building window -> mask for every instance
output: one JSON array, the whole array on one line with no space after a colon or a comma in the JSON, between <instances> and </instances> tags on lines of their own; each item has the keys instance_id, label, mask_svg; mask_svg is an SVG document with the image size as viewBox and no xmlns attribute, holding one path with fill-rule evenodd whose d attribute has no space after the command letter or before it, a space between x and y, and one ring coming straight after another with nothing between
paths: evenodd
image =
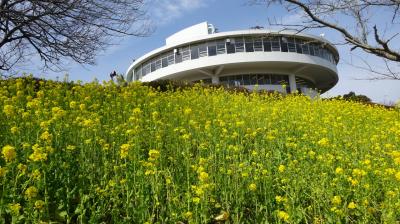
<instances>
[{"instance_id":1,"label":"building window","mask_svg":"<svg viewBox=\"0 0 400 224\"><path fill-rule=\"evenodd\" d=\"M208 56L215 56L217 53L216 42L209 42L208 45Z\"/></svg>"},{"instance_id":2,"label":"building window","mask_svg":"<svg viewBox=\"0 0 400 224\"><path fill-rule=\"evenodd\" d=\"M167 55L163 55L161 60L162 62L162 66L163 68L168 66L168 62Z\"/></svg>"},{"instance_id":3,"label":"building window","mask_svg":"<svg viewBox=\"0 0 400 224\"><path fill-rule=\"evenodd\" d=\"M281 51L284 52L288 52L288 38L283 36L283 37L280 38L281 42L280 41L281 45Z\"/></svg>"},{"instance_id":4,"label":"building window","mask_svg":"<svg viewBox=\"0 0 400 224\"><path fill-rule=\"evenodd\" d=\"M304 42L302 44L302 50L304 54L310 54L309 45L308 43Z\"/></svg>"},{"instance_id":5,"label":"building window","mask_svg":"<svg viewBox=\"0 0 400 224\"><path fill-rule=\"evenodd\" d=\"M190 49L189 47L186 47L182 48L182 61L190 60Z\"/></svg>"},{"instance_id":6,"label":"building window","mask_svg":"<svg viewBox=\"0 0 400 224\"><path fill-rule=\"evenodd\" d=\"M137 72L135 69L134 79L140 79L147 74L176 63L201 57L214 56L220 54L230 54L244 52L268 52L272 51L291 52L302 54L308 54L322 58L334 64L337 64L338 59L330 49L325 47L322 43L312 39L305 39L283 36L272 36L260 37L259 35L252 36L229 37L226 39L221 39L216 41L204 42L197 45L183 47L169 52L160 56L148 60L138 66ZM241 83L244 80L251 83L273 83L277 80L267 80L265 75L250 76L251 81L247 81L247 77L243 78L240 76ZM238 82L238 76L230 83Z\"/></svg>"},{"instance_id":7,"label":"building window","mask_svg":"<svg viewBox=\"0 0 400 224\"><path fill-rule=\"evenodd\" d=\"M155 68L156 66L155 67L156 62L157 61L153 60L151 62L151 72L153 72L157 69Z\"/></svg>"},{"instance_id":8,"label":"building window","mask_svg":"<svg viewBox=\"0 0 400 224\"><path fill-rule=\"evenodd\" d=\"M157 59L156 57L155 69L157 70L161 68L162 68L161 63L161 59L159 56Z\"/></svg>"},{"instance_id":9,"label":"building window","mask_svg":"<svg viewBox=\"0 0 400 224\"><path fill-rule=\"evenodd\" d=\"M170 65L174 64L175 59L174 58L174 54L175 53L172 52L168 53L167 57L168 65Z\"/></svg>"},{"instance_id":10,"label":"building window","mask_svg":"<svg viewBox=\"0 0 400 224\"><path fill-rule=\"evenodd\" d=\"M225 54L225 40L219 40L221 41L217 41L217 54Z\"/></svg>"},{"instance_id":11,"label":"building window","mask_svg":"<svg viewBox=\"0 0 400 224\"><path fill-rule=\"evenodd\" d=\"M296 48L295 41L293 37L289 37L287 38L288 42L287 44L288 46L288 51L291 52L296 52Z\"/></svg>"},{"instance_id":12,"label":"building window","mask_svg":"<svg viewBox=\"0 0 400 224\"><path fill-rule=\"evenodd\" d=\"M258 37L254 38L254 51L263 51L263 45L261 37Z\"/></svg>"},{"instance_id":13,"label":"building window","mask_svg":"<svg viewBox=\"0 0 400 224\"><path fill-rule=\"evenodd\" d=\"M253 74L255 75L250 75L250 84L252 85L256 85L258 83L257 76L258 75Z\"/></svg>"},{"instance_id":14,"label":"building window","mask_svg":"<svg viewBox=\"0 0 400 224\"><path fill-rule=\"evenodd\" d=\"M243 78L243 85L250 85L250 75L246 75L248 74L242 76Z\"/></svg>"},{"instance_id":15,"label":"building window","mask_svg":"<svg viewBox=\"0 0 400 224\"><path fill-rule=\"evenodd\" d=\"M192 60L195 59L199 58L199 49L197 45L193 46L190 47L191 57Z\"/></svg>"},{"instance_id":16,"label":"building window","mask_svg":"<svg viewBox=\"0 0 400 224\"><path fill-rule=\"evenodd\" d=\"M301 53L303 53L302 49L301 45L302 47L302 40L296 39L295 38L296 45L296 49L297 53L303 54Z\"/></svg>"},{"instance_id":17,"label":"building window","mask_svg":"<svg viewBox=\"0 0 400 224\"><path fill-rule=\"evenodd\" d=\"M314 56L315 56L314 45L315 44L309 44L310 54Z\"/></svg>"},{"instance_id":18,"label":"building window","mask_svg":"<svg viewBox=\"0 0 400 224\"><path fill-rule=\"evenodd\" d=\"M238 37L234 39L235 45L235 51L238 52L244 52L244 44L243 39L242 37Z\"/></svg>"},{"instance_id":19,"label":"building window","mask_svg":"<svg viewBox=\"0 0 400 224\"><path fill-rule=\"evenodd\" d=\"M179 63L182 62L182 49L180 48L175 54L175 63Z\"/></svg>"},{"instance_id":20,"label":"building window","mask_svg":"<svg viewBox=\"0 0 400 224\"><path fill-rule=\"evenodd\" d=\"M271 40L271 47L272 51L281 51L280 47L280 43L279 39L281 38L274 36L276 37L272 37Z\"/></svg>"},{"instance_id":21,"label":"building window","mask_svg":"<svg viewBox=\"0 0 400 224\"><path fill-rule=\"evenodd\" d=\"M266 52L270 52L271 50L271 41L269 37L264 37L263 39L263 43L264 51Z\"/></svg>"},{"instance_id":22,"label":"building window","mask_svg":"<svg viewBox=\"0 0 400 224\"><path fill-rule=\"evenodd\" d=\"M246 38L245 39L245 46L246 52L254 52L254 50L253 39L250 37Z\"/></svg>"},{"instance_id":23,"label":"building window","mask_svg":"<svg viewBox=\"0 0 400 224\"><path fill-rule=\"evenodd\" d=\"M236 53L235 52L235 44L233 39L227 39L226 44L226 49L228 54Z\"/></svg>"},{"instance_id":24,"label":"building window","mask_svg":"<svg viewBox=\"0 0 400 224\"><path fill-rule=\"evenodd\" d=\"M134 80L138 80L142 78L142 70L141 66L139 66L135 69L134 74Z\"/></svg>"},{"instance_id":25,"label":"building window","mask_svg":"<svg viewBox=\"0 0 400 224\"><path fill-rule=\"evenodd\" d=\"M207 46L206 44L203 44L199 45L199 57L204 57L208 56L207 53Z\"/></svg>"}]
</instances>

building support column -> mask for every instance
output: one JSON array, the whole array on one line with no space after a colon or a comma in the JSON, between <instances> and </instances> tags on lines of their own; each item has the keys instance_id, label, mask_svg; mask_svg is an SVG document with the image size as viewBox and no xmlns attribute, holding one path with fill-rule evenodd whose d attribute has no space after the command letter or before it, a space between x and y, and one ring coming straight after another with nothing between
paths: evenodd
<instances>
[{"instance_id":1,"label":"building support column","mask_svg":"<svg viewBox=\"0 0 400 224\"><path fill-rule=\"evenodd\" d=\"M291 93L295 93L297 90L295 75L294 74L290 74L289 77L289 83L290 91Z\"/></svg>"}]
</instances>

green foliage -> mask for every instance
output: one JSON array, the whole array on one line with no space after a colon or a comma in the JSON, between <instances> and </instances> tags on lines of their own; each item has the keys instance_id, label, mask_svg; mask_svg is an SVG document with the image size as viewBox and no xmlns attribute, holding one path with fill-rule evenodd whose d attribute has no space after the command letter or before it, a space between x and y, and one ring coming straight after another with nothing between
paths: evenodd
<instances>
[{"instance_id":1,"label":"green foliage","mask_svg":"<svg viewBox=\"0 0 400 224\"><path fill-rule=\"evenodd\" d=\"M311 100L305 96L249 93L196 84L191 87L174 87L167 83L129 83L125 87L109 82L101 84L94 82L83 85L25 78L0 81L0 223L37 223L41 221L64 223L287 223L397 223L400 219L400 111L340 100Z\"/></svg>"}]
</instances>

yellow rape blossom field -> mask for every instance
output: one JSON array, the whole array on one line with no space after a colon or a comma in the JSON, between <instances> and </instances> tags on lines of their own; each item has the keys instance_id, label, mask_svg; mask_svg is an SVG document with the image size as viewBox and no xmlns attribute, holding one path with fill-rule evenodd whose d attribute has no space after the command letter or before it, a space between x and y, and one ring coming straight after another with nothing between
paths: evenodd
<instances>
[{"instance_id":1,"label":"yellow rape blossom field","mask_svg":"<svg viewBox=\"0 0 400 224\"><path fill-rule=\"evenodd\" d=\"M112 83L73 84L48 81L36 81L31 78L0 80L0 223L239 223L398 223L400 219L400 114L398 110L337 100L310 99L305 96L230 92L221 88L196 86L173 91L160 91L139 83L132 83L123 88Z\"/></svg>"}]
</instances>

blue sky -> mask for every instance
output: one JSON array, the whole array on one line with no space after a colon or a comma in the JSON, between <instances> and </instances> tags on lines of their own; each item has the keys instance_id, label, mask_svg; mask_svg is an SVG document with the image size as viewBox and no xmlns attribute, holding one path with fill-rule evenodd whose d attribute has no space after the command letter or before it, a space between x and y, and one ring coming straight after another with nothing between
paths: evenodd
<instances>
[{"instance_id":1,"label":"blue sky","mask_svg":"<svg viewBox=\"0 0 400 224\"><path fill-rule=\"evenodd\" d=\"M66 71L59 73L49 72L43 73L36 69L39 65L38 61L32 69L24 69L24 70L49 79L63 78L65 74L68 74L70 80L76 80L91 81L95 79L101 80L109 80L109 73L114 70L123 75L131 63L133 59L137 58L146 53L165 44L165 38L174 33L182 29L201 22L206 21L215 25L221 32L226 31L244 29L257 25L263 26L268 28L268 19L274 19L281 20L287 23L298 22L302 18L297 14L289 14L283 7L277 6L268 9L262 5L249 5L247 0L151 0L145 7L148 12L148 16L154 26L155 30L150 36L142 38L132 37L128 37L114 40L115 45L108 48L105 52L101 52L97 59L97 65L93 66L84 66L71 62L67 67ZM323 95L326 97L340 95L353 91L357 93L366 95L376 102L387 103L395 102L400 99L400 81L394 81L390 80L380 81L358 80L369 77L366 72L349 65L352 62L357 65L361 63L358 57L350 54L348 47L337 46L341 57L341 61L338 66L339 76L339 83L332 89ZM318 35L323 32L325 34L325 38L332 42L337 42L339 38L338 34L327 30L307 32ZM356 51L354 54L374 63L381 63L376 58Z\"/></svg>"}]
</instances>

